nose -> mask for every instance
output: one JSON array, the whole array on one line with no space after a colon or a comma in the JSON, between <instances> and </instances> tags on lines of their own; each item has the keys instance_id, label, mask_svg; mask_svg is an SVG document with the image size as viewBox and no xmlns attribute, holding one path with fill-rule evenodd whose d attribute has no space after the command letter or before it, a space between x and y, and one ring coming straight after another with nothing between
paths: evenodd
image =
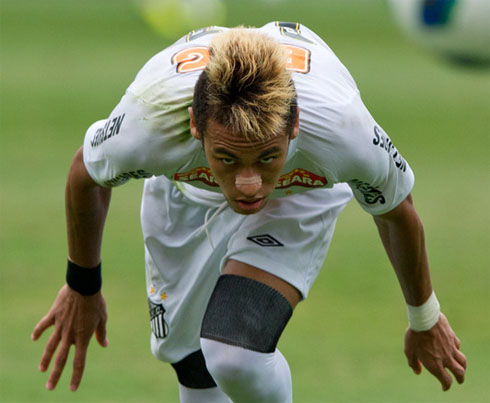
<instances>
[{"instance_id":1,"label":"nose","mask_svg":"<svg viewBox=\"0 0 490 403\"><path fill-rule=\"evenodd\" d=\"M236 176L235 183L236 188L246 197L253 197L258 193L262 186L262 181L261 176L256 174L252 172L247 174L243 173Z\"/></svg>"}]
</instances>

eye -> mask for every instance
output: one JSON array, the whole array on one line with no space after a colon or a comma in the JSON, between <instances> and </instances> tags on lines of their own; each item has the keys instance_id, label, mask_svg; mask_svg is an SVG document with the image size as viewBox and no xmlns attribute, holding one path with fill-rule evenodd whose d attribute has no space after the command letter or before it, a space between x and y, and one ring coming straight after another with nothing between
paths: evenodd
<instances>
[{"instance_id":1,"label":"eye","mask_svg":"<svg viewBox=\"0 0 490 403\"><path fill-rule=\"evenodd\" d=\"M260 162L264 164L268 164L272 163L275 158L276 157L269 156L267 157L262 158L261 157Z\"/></svg>"},{"instance_id":2,"label":"eye","mask_svg":"<svg viewBox=\"0 0 490 403\"><path fill-rule=\"evenodd\" d=\"M220 158L221 162L225 165L232 165L236 162L232 159L228 158Z\"/></svg>"}]
</instances>

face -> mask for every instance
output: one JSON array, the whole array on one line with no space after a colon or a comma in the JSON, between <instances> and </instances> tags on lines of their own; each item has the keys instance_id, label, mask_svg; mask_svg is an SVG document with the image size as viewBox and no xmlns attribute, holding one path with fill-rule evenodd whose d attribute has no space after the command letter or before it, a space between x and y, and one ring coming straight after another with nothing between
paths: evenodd
<instances>
[{"instance_id":1,"label":"face","mask_svg":"<svg viewBox=\"0 0 490 403\"><path fill-rule=\"evenodd\" d=\"M225 127L213 121L209 121L204 138L199 134L195 125L191 107L189 111L191 118L191 133L194 138L203 141L204 150L211 170L231 208L236 212L242 214L253 214L264 208L278 180L287 156L289 141L298 135L298 122L290 139L286 134L276 136L264 141L246 139L233 133Z\"/></svg>"}]
</instances>

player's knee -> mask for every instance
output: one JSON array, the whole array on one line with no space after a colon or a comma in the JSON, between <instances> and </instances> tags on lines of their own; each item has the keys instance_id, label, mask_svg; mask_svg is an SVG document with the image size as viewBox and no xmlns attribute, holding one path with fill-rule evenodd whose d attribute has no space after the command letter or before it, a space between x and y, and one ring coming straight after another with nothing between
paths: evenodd
<instances>
[{"instance_id":1,"label":"player's knee","mask_svg":"<svg viewBox=\"0 0 490 403\"><path fill-rule=\"evenodd\" d=\"M247 350L212 340L206 339L201 339L201 348L205 357L207 368L216 382L226 390L231 388L235 390L238 385L253 385L255 377L261 377L261 368L257 368L253 361L250 361L247 355Z\"/></svg>"}]
</instances>

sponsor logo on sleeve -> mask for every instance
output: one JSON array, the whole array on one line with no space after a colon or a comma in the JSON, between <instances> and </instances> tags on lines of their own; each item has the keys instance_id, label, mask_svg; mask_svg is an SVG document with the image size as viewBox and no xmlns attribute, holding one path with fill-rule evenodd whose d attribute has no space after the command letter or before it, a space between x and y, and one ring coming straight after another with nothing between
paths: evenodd
<instances>
[{"instance_id":1,"label":"sponsor logo on sleeve","mask_svg":"<svg viewBox=\"0 0 490 403\"><path fill-rule=\"evenodd\" d=\"M380 147L386 151L392 158L395 164L395 166L403 172L406 172L407 164L390 139L378 126L374 126L374 137L372 141L374 145Z\"/></svg>"},{"instance_id":2,"label":"sponsor logo on sleeve","mask_svg":"<svg viewBox=\"0 0 490 403\"><path fill-rule=\"evenodd\" d=\"M91 147L94 148L100 146L104 142L110 138L119 134L125 115L126 114L122 114L112 119L108 119L105 124L103 128L98 128L94 136L91 141Z\"/></svg>"},{"instance_id":3,"label":"sponsor logo on sleeve","mask_svg":"<svg viewBox=\"0 0 490 403\"><path fill-rule=\"evenodd\" d=\"M348 183L363 195L364 199L367 204L374 204L378 203L381 204L385 204L386 200L381 191L368 183L355 179L351 180Z\"/></svg>"},{"instance_id":4,"label":"sponsor logo on sleeve","mask_svg":"<svg viewBox=\"0 0 490 403\"><path fill-rule=\"evenodd\" d=\"M120 175L115 176L115 177L105 181L104 184L106 186L111 186L111 187L123 184L129 180L130 179L136 179L149 178L153 176L153 174L145 171L146 170L138 170L134 171L131 171L119 174Z\"/></svg>"}]
</instances>

